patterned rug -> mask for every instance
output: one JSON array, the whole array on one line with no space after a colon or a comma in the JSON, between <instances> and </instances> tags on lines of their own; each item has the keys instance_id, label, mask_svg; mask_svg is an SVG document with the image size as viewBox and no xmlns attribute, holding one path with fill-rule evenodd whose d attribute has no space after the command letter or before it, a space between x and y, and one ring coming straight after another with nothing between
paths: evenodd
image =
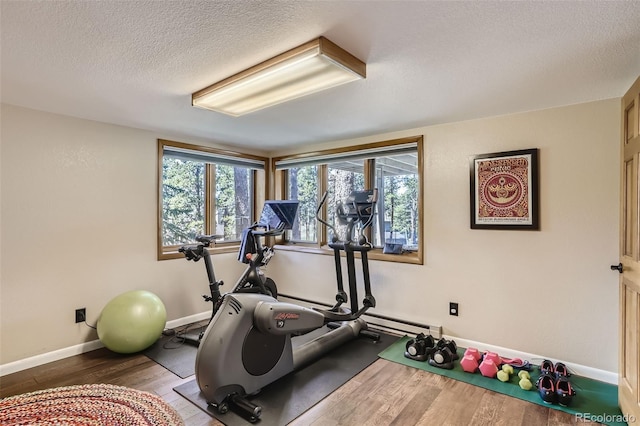
<instances>
[{"instance_id":1,"label":"patterned rug","mask_svg":"<svg viewBox=\"0 0 640 426\"><path fill-rule=\"evenodd\" d=\"M105 384L92 384L53 388L9 397L0 400L0 426L34 425L101 426L105 425L122 426L181 426L185 424L176 411L159 396L146 392L124 387Z\"/></svg>"}]
</instances>

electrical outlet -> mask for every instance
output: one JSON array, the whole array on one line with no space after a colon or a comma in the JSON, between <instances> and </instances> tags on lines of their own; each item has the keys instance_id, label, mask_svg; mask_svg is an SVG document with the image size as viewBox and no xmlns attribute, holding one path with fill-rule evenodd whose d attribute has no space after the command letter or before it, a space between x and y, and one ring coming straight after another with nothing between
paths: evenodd
<instances>
[{"instance_id":1,"label":"electrical outlet","mask_svg":"<svg viewBox=\"0 0 640 426\"><path fill-rule=\"evenodd\" d=\"M86 319L86 308L80 308L75 310L75 322L78 323L84 322Z\"/></svg>"},{"instance_id":2,"label":"electrical outlet","mask_svg":"<svg viewBox=\"0 0 640 426\"><path fill-rule=\"evenodd\" d=\"M459 313L458 304L459 303L451 302L449 304L449 314L453 316L458 316Z\"/></svg>"}]
</instances>

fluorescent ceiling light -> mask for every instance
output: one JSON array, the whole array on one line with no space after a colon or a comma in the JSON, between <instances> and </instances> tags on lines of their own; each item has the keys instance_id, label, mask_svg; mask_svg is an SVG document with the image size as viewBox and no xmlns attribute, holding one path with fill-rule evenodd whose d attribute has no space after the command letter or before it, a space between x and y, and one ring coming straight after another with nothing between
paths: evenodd
<instances>
[{"instance_id":1,"label":"fluorescent ceiling light","mask_svg":"<svg viewBox=\"0 0 640 426\"><path fill-rule=\"evenodd\" d=\"M300 97L366 77L366 64L325 38L320 37L223 80L192 94L192 105L234 116L239 116Z\"/></svg>"}]
</instances>

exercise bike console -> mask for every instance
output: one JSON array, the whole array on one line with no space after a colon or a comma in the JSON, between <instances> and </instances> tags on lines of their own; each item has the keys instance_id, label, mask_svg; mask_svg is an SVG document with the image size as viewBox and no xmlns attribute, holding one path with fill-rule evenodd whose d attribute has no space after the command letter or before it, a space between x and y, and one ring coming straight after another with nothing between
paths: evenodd
<instances>
[{"instance_id":1,"label":"exercise bike console","mask_svg":"<svg viewBox=\"0 0 640 426\"><path fill-rule=\"evenodd\" d=\"M273 280L265 276L261 268L267 265L275 253L271 247L262 245L262 238L279 235L292 227L297 213L298 201L281 200L279 201L266 201L259 220L249 227L243 230L240 248L238 254L238 260L248 265L231 290L231 293L246 293L263 294L277 298L277 286ZM223 302L224 298L220 291L223 281L217 280L209 251L210 246L215 245L216 241L224 237L221 235L196 235L197 244L188 244L179 248L179 252L184 254L186 259L196 262L203 258L209 282L210 295L203 295L204 301L213 303L210 323ZM180 334L185 341L199 346L204 336L204 332L197 334Z\"/></svg>"}]
</instances>

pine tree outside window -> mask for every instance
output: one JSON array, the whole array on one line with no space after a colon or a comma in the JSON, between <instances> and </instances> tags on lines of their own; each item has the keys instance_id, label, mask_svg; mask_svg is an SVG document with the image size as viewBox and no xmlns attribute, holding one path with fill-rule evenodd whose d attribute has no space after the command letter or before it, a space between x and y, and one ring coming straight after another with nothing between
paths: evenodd
<instances>
[{"instance_id":1,"label":"pine tree outside window","mask_svg":"<svg viewBox=\"0 0 640 426\"><path fill-rule=\"evenodd\" d=\"M318 226L315 216L320 198L325 191L329 192L326 207L319 213L331 223L337 223L334 219L336 201L345 199L350 191L377 188L379 196L376 209L376 217L366 235L376 249L369 254L371 259L423 264L422 208L423 202L423 136L405 138L363 145L275 158L276 181L282 184L275 189L280 198L300 200L300 206L297 226L286 235L281 248L295 250L326 252L331 237L323 226ZM386 242L402 243L402 255L383 254L382 250ZM338 233L344 233L344 226L337 225Z\"/></svg>"},{"instance_id":2,"label":"pine tree outside window","mask_svg":"<svg viewBox=\"0 0 640 426\"><path fill-rule=\"evenodd\" d=\"M298 213L294 222L292 230L290 232L290 241L296 242L309 243L316 242L318 238L315 215L318 203L317 195L318 189L318 166L294 167L288 170L288 187L287 189L288 199L299 200Z\"/></svg>"},{"instance_id":3,"label":"pine tree outside window","mask_svg":"<svg viewBox=\"0 0 640 426\"><path fill-rule=\"evenodd\" d=\"M256 215L256 205L264 201L265 181L264 171L267 160L263 158L169 141L158 140L159 160L158 255L159 259L173 258L182 256L176 250L182 245L195 242L194 237L199 234L217 234L222 236L215 246L217 251L230 251L237 250L243 230L254 222Z\"/></svg>"}]
</instances>

